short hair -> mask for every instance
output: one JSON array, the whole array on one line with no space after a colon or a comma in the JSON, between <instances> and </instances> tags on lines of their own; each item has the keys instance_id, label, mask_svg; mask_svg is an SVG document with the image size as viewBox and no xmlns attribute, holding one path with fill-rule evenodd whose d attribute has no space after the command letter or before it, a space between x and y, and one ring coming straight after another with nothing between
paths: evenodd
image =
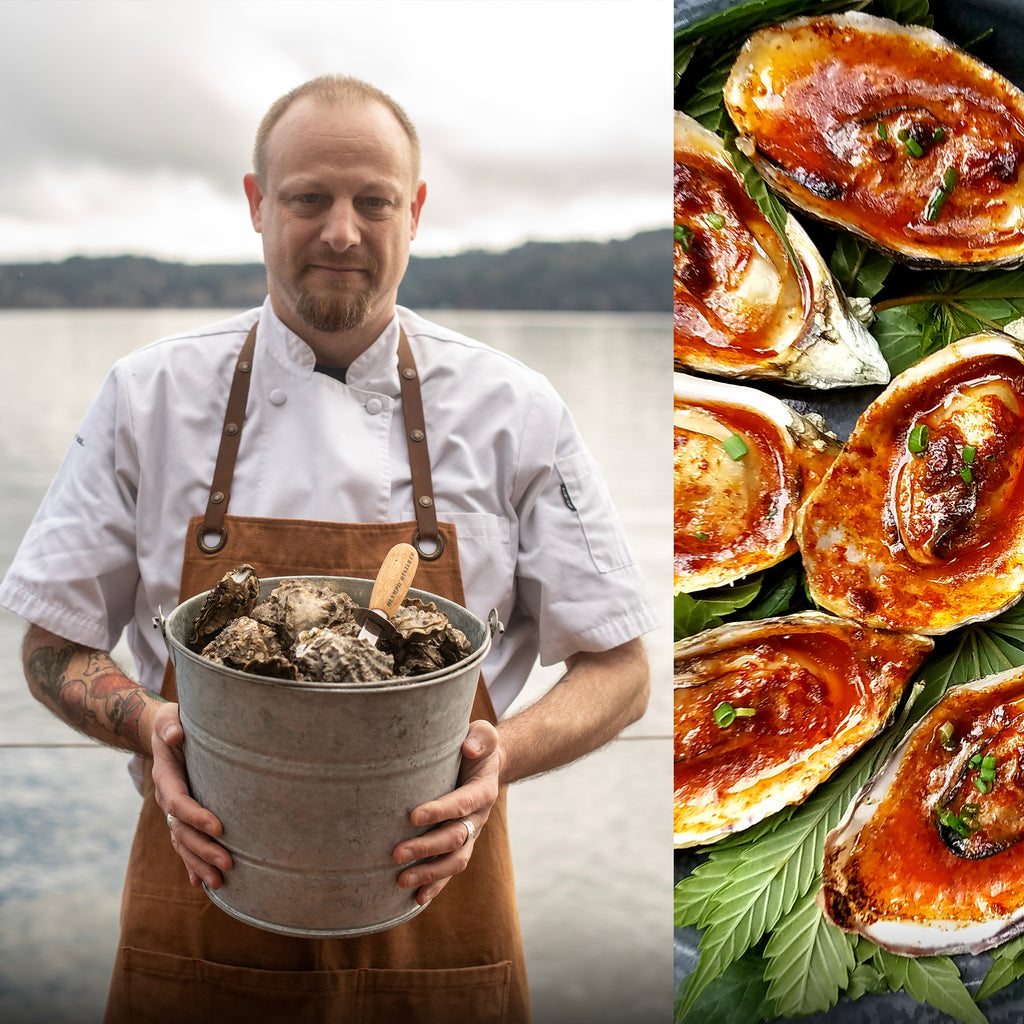
<instances>
[{"instance_id":1,"label":"short hair","mask_svg":"<svg viewBox=\"0 0 1024 1024\"><path fill-rule=\"evenodd\" d=\"M408 138L412 152L414 181L418 179L420 164L420 143L415 127L401 106L383 91L357 77L333 74L326 74L310 80L294 88L274 102L264 116L257 131L253 154L254 171L261 186L265 186L266 153L269 136L274 127L291 106L297 101L308 96L325 103L339 103L356 101L380 103L393 114Z\"/></svg>"}]
</instances>

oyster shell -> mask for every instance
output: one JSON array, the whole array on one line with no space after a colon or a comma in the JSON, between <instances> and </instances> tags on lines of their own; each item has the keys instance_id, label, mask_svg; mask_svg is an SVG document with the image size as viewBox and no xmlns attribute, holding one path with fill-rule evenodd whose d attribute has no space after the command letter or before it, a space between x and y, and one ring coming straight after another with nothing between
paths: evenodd
<instances>
[{"instance_id":1,"label":"oyster shell","mask_svg":"<svg viewBox=\"0 0 1024 1024\"><path fill-rule=\"evenodd\" d=\"M863 412L844 450L797 515L796 533L814 602L828 610L875 627L938 634L997 615L1024 594L1024 348L1008 335L988 333L971 336L925 358L902 374Z\"/></svg>"},{"instance_id":2,"label":"oyster shell","mask_svg":"<svg viewBox=\"0 0 1024 1024\"><path fill-rule=\"evenodd\" d=\"M861 934L892 952L913 955L979 953L1024 931L1024 824L1020 811L1024 773L1024 670L1018 668L950 689L939 703L923 718L854 799L840 824L826 837L822 888L817 901L835 925ZM968 802L961 791L965 780L972 794ZM991 770L985 772L985 757L992 757Z\"/></svg>"},{"instance_id":3,"label":"oyster shell","mask_svg":"<svg viewBox=\"0 0 1024 1024\"><path fill-rule=\"evenodd\" d=\"M785 806L801 801L885 724L910 678L934 644L925 637L876 631L822 613L807 612L774 619L729 623L675 644L675 843L678 848L703 844L752 825Z\"/></svg>"},{"instance_id":4,"label":"oyster shell","mask_svg":"<svg viewBox=\"0 0 1024 1024\"><path fill-rule=\"evenodd\" d=\"M692 592L724 584L775 564L796 550L793 532L796 510L842 448L839 443L812 420L797 413L782 402L751 387L695 378L676 372L674 436L674 592Z\"/></svg>"},{"instance_id":5,"label":"oyster shell","mask_svg":"<svg viewBox=\"0 0 1024 1024\"><path fill-rule=\"evenodd\" d=\"M756 32L741 49L724 90L726 107L739 132L737 142L772 188L807 214L859 235L894 257L920 266L1005 267L1024 262L1024 182L1019 173L1024 154L1024 95L1008 81L931 30L854 12L829 16L797 18Z\"/></svg>"},{"instance_id":6,"label":"oyster shell","mask_svg":"<svg viewBox=\"0 0 1024 1024\"><path fill-rule=\"evenodd\" d=\"M277 630L287 643L295 643L302 632L319 627L327 627L355 636L360 629L352 615L355 604L349 596L327 587L322 587L307 579L295 578L282 581L253 612L253 617Z\"/></svg>"},{"instance_id":7,"label":"oyster shell","mask_svg":"<svg viewBox=\"0 0 1024 1024\"><path fill-rule=\"evenodd\" d=\"M789 217L785 233L802 270L797 272L776 232L747 193L719 138L684 114L675 113L674 213L677 237L674 248L675 279L675 359L677 367L726 376L781 379L794 384L820 388L887 383L889 370L876 342L838 290L818 251L794 217Z\"/></svg>"},{"instance_id":8,"label":"oyster shell","mask_svg":"<svg viewBox=\"0 0 1024 1024\"><path fill-rule=\"evenodd\" d=\"M294 660L301 678L325 682L361 682L388 679L393 675L393 657L368 642L351 635L343 635L332 629L321 627L314 627L300 633L294 647Z\"/></svg>"},{"instance_id":9,"label":"oyster shell","mask_svg":"<svg viewBox=\"0 0 1024 1024\"><path fill-rule=\"evenodd\" d=\"M198 651L235 618L249 614L257 602L259 594L259 580L253 567L248 564L242 564L224 575L210 591L194 623L188 641L190 647Z\"/></svg>"},{"instance_id":10,"label":"oyster shell","mask_svg":"<svg viewBox=\"0 0 1024 1024\"><path fill-rule=\"evenodd\" d=\"M391 624L406 642L422 642L441 637L448 626L448 619L431 601L428 605L416 598L410 598L395 611L391 618Z\"/></svg>"},{"instance_id":11,"label":"oyster shell","mask_svg":"<svg viewBox=\"0 0 1024 1024\"><path fill-rule=\"evenodd\" d=\"M274 630L248 616L240 616L227 625L201 651L202 657L230 668L278 678L297 679L297 671Z\"/></svg>"}]
</instances>

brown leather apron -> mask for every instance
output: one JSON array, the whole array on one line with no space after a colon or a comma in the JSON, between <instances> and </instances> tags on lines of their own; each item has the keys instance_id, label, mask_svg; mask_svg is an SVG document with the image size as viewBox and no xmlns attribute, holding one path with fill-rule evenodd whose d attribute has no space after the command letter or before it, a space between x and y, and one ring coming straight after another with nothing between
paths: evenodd
<instances>
[{"instance_id":1,"label":"brown leather apron","mask_svg":"<svg viewBox=\"0 0 1024 1024\"><path fill-rule=\"evenodd\" d=\"M143 805L128 865L121 912L122 933L105 1016L106 1024L183 1021L223 1024L322 1024L326 1022L514 1024L531 1020L508 837L504 787L477 839L470 862L421 913L388 931L352 938L321 939L281 935L252 927L228 915L188 882L186 869L172 847L164 815L154 798L150 759L145 760ZM373 578L384 555L395 543L416 539L422 550L414 586L465 605L454 526L436 523L417 375L404 331L398 345L402 400L416 503L417 522L353 524L227 516L226 508L243 419L256 332L253 327L237 362L207 514L190 519L179 595L183 600L212 586L225 571L248 561L261 576L332 575ZM475 698L472 717L496 720L487 690L481 679ZM169 701L177 698L170 665L161 692ZM436 537L443 543L440 552L430 559L430 542Z\"/></svg>"}]
</instances>

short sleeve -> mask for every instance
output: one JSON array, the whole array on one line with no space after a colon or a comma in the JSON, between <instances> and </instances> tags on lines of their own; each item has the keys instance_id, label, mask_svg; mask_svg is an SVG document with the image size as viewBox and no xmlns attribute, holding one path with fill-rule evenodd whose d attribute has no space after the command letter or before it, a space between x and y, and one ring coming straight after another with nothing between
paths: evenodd
<instances>
[{"instance_id":1,"label":"short sleeve","mask_svg":"<svg viewBox=\"0 0 1024 1024\"><path fill-rule=\"evenodd\" d=\"M518 506L519 544L517 567L517 602L538 623L541 664L553 664L578 651L598 651L613 648L657 627L657 619L642 575L600 471L584 445L567 410L557 397L533 406L524 431L519 471L525 481Z\"/></svg>"}]
</instances>

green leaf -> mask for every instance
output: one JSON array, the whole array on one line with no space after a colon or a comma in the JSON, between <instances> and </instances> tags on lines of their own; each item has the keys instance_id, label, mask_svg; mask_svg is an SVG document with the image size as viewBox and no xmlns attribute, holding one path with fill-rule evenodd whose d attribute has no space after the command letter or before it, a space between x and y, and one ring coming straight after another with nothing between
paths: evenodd
<instances>
[{"instance_id":1,"label":"green leaf","mask_svg":"<svg viewBox=\"0 0 1024 1024\"><path fill-rule=\"evenodd\" d=\"M881 0L881 7L885 16L903 24L919 24L928 27L932 27L934 22L930 9L928 0Z\"/></svg>"},{"instance_id":2,"label":"green leaf","mask_svg":"<svg viewBox=\"0 0 1024 1024\"><path fill-rule=\"evenodd\" d=\"M1024 975L1024 936L1006 943L992 951L992 962L975 995L975 1000L979 1001L988 997Z\"/></svg>"},{"instance_id":3,"label":"green leaf","mask_svg":"<svg viewBox=\"0 0 1024 1024\"><path fill-rule=\"evenodd\" d=\"M873 745L854 758L798 808L792 809L771 832L757 831L753 840L710 849L708 860L676 886L677 919L706 928L700 940L700 958L680 1004L682 1014L688 1013L699 994L731 963L740 957L791 912L797 901L819 886L825 834L837 824L849 801L870 774L878 749Z\"/></svg>"},{"instance_id":4,"label":"green leaf","mask_svg":"<svg viewBox=\"0 0 1024 1024\"><path fill-rule=\"evenodd\" d=\"M873 298L880 291L889 272L893 266L893 261L865 244L850 234L839 234L830 259L830 268L842 291L849 297Z\"/></svg>"},{"instance_id":5,"label":"green leaf","mask_svg":"<svg viewBox=\"0 0 1024 1024\"><path fill-rule=\"evenodd\" d=\"M844 993L846 999L855 1000L868 993L879 994L888 991L888 986L884 977L878 970L869 964L859 963L851 973L849 983Z\"/></svg>"},{"instance_id":6,"label":"green leaf","mask_svg":"<svg viewBox=\"0 0 1024 1024\"><path fill-rule=\"evenodd\" d=\"M767 986L762 976L762 965L759 957L751 955L737 960L711 982L696 1000L688 1012L680 1016L679 1008L682 1004L689 979L683 979L677 988L675 1024L755 1024L766 1019L765 1015Z\"/></svg>"},{"instance_id":7,"label":"green leaf","mask_svg":"<svg viewBox=\"0 0 1024 1024\"><path fill-rule=\"evenodd\" d=\"M768 983L768 994L779 1017L799 1016L827 1010L837 1002L841 991L847 987L850 975L856 965L854 953L856 938L841 931L825 918L815 903L815 891L808 891L777 926L765 946L765 979Z\"/></svg>"},{"instance_id":8,"label":"green leaf","mask_svg":"<svg viewBox=\"0 0 1024 1024\"><path fill-rule=\"evenodd\" d=\"M802 279L805 272L802 264L795 252L786 231L789 214L782 202L770 191L751 161L735 145L735 134L727 133L723 139L726 150L734 166L742 178L746 191L773 228L778 236L797 275Z\"/></svg>"},{"instance_id":9,"label":"green leaf","mask_svg":"<svg viewBox=\"0 0 1024 1024\"><path fill-rule=\"evenodd\" d=\"M870 330L877 341L891 372L894 376L904 371L918 361L923 354L921 333L922 326L909 307L899 306L879 312Z\"/></svg>"},{"instance_id":10,"label":"green leaf","mask_svg":"<svg viewBox=\"0 0 1024 1024\"><path fill-rule=\"evenodd\" d=\"M677 641L721 624L723 620L714 614L708 606L690 594L680 593L674 599L674 636Z\"/></svg>"},{"instance_id":11,"label":"green leaf","mask_svg":"<svg viewBox=\"0 0 1024 1024\"><path fill-rule=\"evenodd\" d=\"M758 620L786 614L807 606L803 589L805 575L802 563L797 558L788 560L781 565L779 574L771 570L766 571L763 586L763 594L745 612L745 617L752 620Z\"/></svg>"},{"instance_id":12,"label":"green leaf","mask_svg":"<svg viewBox=\"0 0 1024 1024\"><path fill-rule=\"evenodd\" d=\"M675 86L678 86L680 79L685 72L693 56L698 44L696 40L689 43L680 45L676 48L674 64L675 82Z\"/></svg>"},{"instance_id":13,"label":"green leaf","mask_svg":"<svg viewBox=\"0 0 1024 1024\"><path fill-rule=\"evenodd\" d=\"M956 965L949 957L941 956L911 958L894 955L878 948L874 957L874 965L884 976L893 990L902 990L920 1003L926 1003L968 1024L988 1024L986 1017L977 1006L962 981Z\"/></svg>"},{"instance_id":14,"label":"green leaf","mask_svg":"<svg viewBox=\"0 0 1024 1024\"><path fill-rule=\"evenodd\" d=\"M757 597L762 585L762 574L755 574L739 583L689 594L677 594L674 601L674 637L678 640L721 624L724 618L751 603Z\"/></svg>"},{"instance_id":15,"label":"green leaf","mask_svg":"<svg viewBox=\"0 0 1024 1024\"><path fill-rule=\"evenodd\" d=\"M729 71L728 67L714 69L702 78L693 94L682 107L683 111L710 131L718 131L732 127L726 112L722 93Z\"/></svg>"}]
</instances>

